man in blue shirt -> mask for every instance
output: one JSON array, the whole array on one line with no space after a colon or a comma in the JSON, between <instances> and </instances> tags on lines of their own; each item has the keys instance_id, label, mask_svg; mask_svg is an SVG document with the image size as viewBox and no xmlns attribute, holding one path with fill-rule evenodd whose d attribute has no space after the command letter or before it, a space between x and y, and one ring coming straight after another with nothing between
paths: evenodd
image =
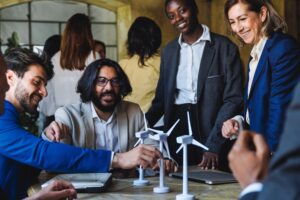
<instances>
[{"instance_id":1,"label":"man in blue shirt","mask_svg":"<svg viewBox=\"0 0 300 200\"><path fill-rule=\"evenodd\" d=\"M128 152L111 155L111 151L82 149L62 144L46 142L36 137L22 127L19 120L19 114L25 112L31 113L36 112L38 104L42 98L47 95L46 84L53 74L52 70L47 68L43 60L37 54L25 49L14 49L5 54L5 60L8 67L7 72L4 62L1 63L1 86L0 97L0 199L20 199L26 197L28 188L39 174L40 169L50 170L50 171L70 173L81 172L105 172L112 168L118 168L129 169L141 164L144 167L151 167L155 165L157 160L161 155L158 150L150 146L142 145ZM3 98L3 94L7 88L8 82L8 89L5 95L4 110L2 106ZM2 77L6 70L6 81Z\"/></svg>"}]
</instances>

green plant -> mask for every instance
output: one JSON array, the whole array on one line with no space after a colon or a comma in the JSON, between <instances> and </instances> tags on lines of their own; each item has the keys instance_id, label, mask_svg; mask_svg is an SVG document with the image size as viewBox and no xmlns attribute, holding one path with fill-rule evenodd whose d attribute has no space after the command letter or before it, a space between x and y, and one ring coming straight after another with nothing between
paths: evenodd
<instances>
[{"instance_id":1,"label":"green plant","mask_svg":"<svg viewBox=\"0 0 300 200\"><path fill-rule=\"evenodd\" d=\"M20 47L19 42L19 38L17 33L15 32L13 32L10 38L7 39L7 45L8 47L5 52L7 52L9 49L17 47Z\"/></svg>"}]
</instances>

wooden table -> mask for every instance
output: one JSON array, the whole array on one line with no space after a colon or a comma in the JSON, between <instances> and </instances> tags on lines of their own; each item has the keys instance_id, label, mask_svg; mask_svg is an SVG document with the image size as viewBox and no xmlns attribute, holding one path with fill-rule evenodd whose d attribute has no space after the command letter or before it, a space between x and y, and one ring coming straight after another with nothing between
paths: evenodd
<instances>
[{"instance_id":1,"label":"wooden table","mask_svg":"<svg viewBox=\"0 0 300 200\"><path fill-rule=\"evenodd\" d=\"M153 187L156 187L159 183L159 177L148 177L147 180L150 180L150 185L142 187L137 187L132 185L134 178L118 179L120 178L113 178L112 184L109 186L107 192L94 194L80 193L77 195L78 199L87 199L92 200L105 199L128 200L126 199L147 200L159 200L176 199L176 195L182 193L182 180L175 178L166 176L165 181L166 185L170 187L171 191L170 193L162 194L157 194L153 193ZM239 194L241 190L240 186L236 183L216 185L210 185L189 181L189 193L195 195L196 199L203 200L229 200L238 199ZM46 181L42 176L41 182L37 184L32 186L28 191L29 196L39 191L41 184ZM189 171L192 171L196 168L194 168Z\"/></svg>"}]
</instances>

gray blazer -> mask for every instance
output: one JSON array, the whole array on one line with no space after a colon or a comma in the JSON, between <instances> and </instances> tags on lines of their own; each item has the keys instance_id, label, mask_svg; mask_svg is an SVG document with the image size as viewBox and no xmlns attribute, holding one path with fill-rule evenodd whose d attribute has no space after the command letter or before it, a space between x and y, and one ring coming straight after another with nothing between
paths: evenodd
<instances>
[{"instance_id":1,"label":"gray blazer","mask_svg":"<svg viewBox=\"0 0 300 200\"><path fill-rule=\"evenodd\" d=\"M92 118L92 114L91 107L90 103L80 103L76 104L73 104L59 108L55 113L55 121L60 122L64 124L70 129L70 133L66 139L62 140L63 143L70 144L75 146L96 149L96 137L94 129L94 123ZM126 152L133 147L137 140L135 133L144 129L144 123L143 114L140 108L137 104L125 101L121 101L117 106L116 110L118 133L118 138L121 152Z\"/></svg>"},{"instance_id":2,"label":"gray blazer","mask_svg":"<svg viewBox=\"0 0 300 200\"><path fill-rule=\"evenodd\" d=\"M202 142L206 144L212 152L219 153L225 141L221 134L221 129L223 122L241 112L243 99L242 89L243 85L242 80L242 66L237 46L231 42L228 38L211 32L211 42L206 42L200 66L198 78L197 92L198 98L197 107L199 115L199 126L201 134ZM172 114L172 108L175 102L176 88L176 78L178 69L180 54L180 47L178 43L178 37L166 46L162 53L161 59L160 76L156 90L156 94L151 107L147 113L147 118L151 127L164 113L164 118L165 130L172 126L170 121Z\"/></svg>"}]
</instances>

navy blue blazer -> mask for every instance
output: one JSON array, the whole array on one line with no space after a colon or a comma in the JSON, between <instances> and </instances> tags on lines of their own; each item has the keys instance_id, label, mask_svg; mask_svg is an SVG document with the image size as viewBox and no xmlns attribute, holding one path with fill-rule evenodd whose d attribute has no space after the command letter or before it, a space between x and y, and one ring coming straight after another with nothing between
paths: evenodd
<instances>
[{"instance_id":1,"label":"navy blue blazer","mask_svg":"<svg viewBox=\"0 0 300 200\"><path fill-rule=\"evenodd\" d=\"M103 150L96 150L82 149L68 145L48 142L36 137L21 127L19 120L19 114L13 105L7 101L4 102L4 113L0 117L0 195L0 199L24 199L27 195L27 188L31 185L38 175L40 169L43 169L55 172L73 173L78 172L105 172L109 170L111 159L111 152Z\"/></svg>"},{"instance_id":2,"label":"navy blue blazer","mask_svg":"<svg viewBox=\"0 0 300 200\"><path fill-rule=\"evenodd\" d=\"M222 137L221 130L223 122L229 119L242 111L243 94L242 90L243 86L242 81L242 66L237 46L224 36L210 32L211 36L211 41L206 41L200 66L198 78L197 93L197 103L199 127L201 135L201 142L208 146L211 152L220 153L226 140ZM178 37L167 45L162 52L160 70L160 76L157 87L155 97L149 110L146 115L148 121L151 126L164 114L164 128L167 129L172 126L170 120L173 114L173 106L175 101L176 89L176 78L178 70L180 54L180 46L178 42Z\"/></svg>"},{"instance_id":3,"label":"navy blue blazer","mask_svg":"<svg viewBox=\"0 0 300 200\"><path fill-rule=\"evenodd\" d=\"M300 65L300 50L296 41L286 34L279 32L275 32L267 41L264 48L257 67L251 87L249 98L245 89L244 101L245 107L244 114L247 108L249 110L250 124L250 130L263 134L268 144L271 151L275 151L277 147L285 118L285 111L292 98L292 92L299 79ZM248 88L248 80L247 82L246 88Z\"/></svg>"},{"instance_id":4,"label":"navy blue blazer","mask_svg":"<svg viewBox=\"0 0 300 200\"><path fill-rule=\"evenodd\" d=\"M295 89L294 96L293 100L287 111L286 118L283 131L277 151L272 158L268 175L266 179L263 183L263 190L260 192L256 192L250 193L241 198L241 200L253 200L255 199L264 200L268 199L273 200L281 200L285 199L292 200L296 200L300 199L300 192L299 188L300 182L300 135L300 125L299 127L300 119L300 82Z\"/></svg>"}]
</instances>

